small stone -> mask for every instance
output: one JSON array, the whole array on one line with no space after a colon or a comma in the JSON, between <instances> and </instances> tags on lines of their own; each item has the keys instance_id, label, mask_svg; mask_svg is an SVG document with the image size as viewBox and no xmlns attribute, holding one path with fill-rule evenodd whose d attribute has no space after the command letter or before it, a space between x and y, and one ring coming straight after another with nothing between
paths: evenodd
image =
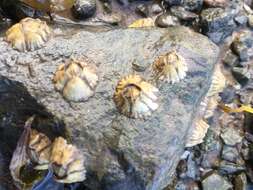
<instances>
[{"instance_id":1,"label":"small stone","mask_svg":"<svg viewBox=\"0 0 253 190\"><path fill-rule=\"evenodd\" d=\"M225 161L224 160L220 162L219 170L220 172L221 173L225 175L233 174L238 173L244 171L245 171L245 167L238 164L235 164L231 162Z\"/></svg>"},{"instance_id":2,"label":"small stone","mask_svg":"<svg viewBox=\"0 0 253 190\"><path fill-rule=\"evenodd\" d=\"M252 29L253 25L253 15L251 14L249 15L248 16L248 23L249 27L251 27Z\"/></svg>"},{"instance_id":3,"label":"small stone","mask_svg":"<svg viewBox=\"0 0 253 190\"><path fill-rule=\"evenodd\" d=\"M236 89L234 87L230 86L229 86L223 90L224 91L219 94L221 98L221 101L226 104L232 103L234 101L236 94Z\"/></svg>"},{"instance_id":4,"label":"small stone","mask_svg":"<svg viewBox=\"0 0 253 190\"><path fill-rule=\"evenodd\" d=\"M216 173L212 173L212 174L206 177L202 180L202 184L203 190L231 190L232 188L232 184L223 177L219 175Z\"/></svg>"},{"instance_id":5,"label":"small stone","mask_svg":"<svg viewBox=\"0 0 253 190\"><path fill-rule=\"evenodd\" d=\"M232 69L232 73L235 79L243 86L247 85L247 84L249 81L251 77L251 76L250 72L248 68L238 67L233 67Z\"/></svg>"},{"instance_id":6,"label":"small stone","mask_svg":"<svg viewBox=\"0 0 253 190\"><path fill-rule=\"evenodd\" d=\"M173 26L179 25L180 23L177 17L169 15L165 13L165 14L160 15L156 18L155 22L156 26L164 28L168 27Z\"/></svg>"},{"instance_id":7,"label":"small stone","mask_svg":"<svg viewBox=\"0 0 253 190\"><path fill-rule=\"evenodd\" d=\"M175 6L171 7L170 11L172 12L170 13L177 17L181 20L186 21L190 21L194 20L198 18L198 15L192 12L185 10L184 7L178 6Z\"/></svg>"},{"instance_id":8,"label":"small stone","mask_svg":"<svg viewBox=\"0 0 253 190\"><path fill-rule=\"evenodd\" d=\"M186 178L188 179L179 180L176 185L175 190L199 190L198 184L192 179Z\"/></svg>"},{"instance_id":9,"label":"small stone","mask_svg":"<svg viewBox=\"0 0 253 190\"><path fill-rule=\"evenodd\" d=\"M148 17L149 11L147 6L143 4L141 4L137 6L135 10L137 13L144 17Z\"/></svg>"},{"instance_id":10,"label":"small stone","mask_svg":"<svg viewBox=\"0 0 253 190\"><path fill-rule=\"evenodd\" d=\"M196 10L196 12L201 10L203 5L203 0L184 0L183 5L183 6L186 10L195 12Z\"/></svg>"},{"instance_id":11,"label":"small stone","mask_svg":"<svg viewBox=\"0 0 253 190\"><path fill-rule=\"evenodd\" d=\"M232 67L237 65L239 63L239 59L238 59L237 55L236 55L229 49L225 54L223 59L223 63L227 65L228 66Z\"/></svg>"},{"instance_id":12,"label":"small stone","mask_svg":"<svg viewBox=\"0 0 253 190\"><path fill-rule=\"evenodd\" d=\"M249 31L243 31L237 36L231 45L231 47L234 53L236 53L239 57L241 61L246 61L250 60L253 56L253 48L252 50L253 42L253 36L251 32Z\"/></svg>"},{"instance_id":13,"label":"small stone","mask_svg":"<svg viewBox=\"0 0 253 190\"><path fill-rule=\"evenodd\" d=\"M236 26L233 20L235 13L232 9L212 8L207 8L209 9L204 9L201 13L201 24L202 32L209 37L212 41L216 43L220 43L227 37L232 34L233 31Z\"/></svg>"},{"instance_id":14,"label":"small stone","mask_svg":"<svg viewBox=\"0 0 253 190\"><path fill-rule=\"evenodd\" d=\"M212 151L205 153L203 156L202 162L201 163L201 167L206 168L215 168L219 166L220 162L220 153L216 151Z\"/></svg>"},{"instance_id":15,"label":"small stone","mask_svg":"<svg viewBox=\"0 0 253 190\"><path fill-rule=\"evenodd\" d=\"M235 127L227 126L222 130L221 137L223 140L225 144L233 146L236 145L236 144L241 142L243 138L243 136L241 135L239 130L235 129Z\"/></svg>"},{"instance_id":16,"label":"small stone","mask_svg":"<svg viewBox=\"0 0 253 190\"><path fill-rule=\"evenodd\" d=\"M226 7L228 4L229 3L228 0L204 0L204 4L209 7Z\"/></svg>"},{"instance_id":17,"label":"small stone","mask_svg":"<svg viewBox=\"0 0 253 190\"><path fill-rule=\"evenodd\" d=\"M234 147L229 146L225 145L224 145L222 153L222 159L235 163L236 163L240 155L239 154L238 150Z\"/></svg>"},{"instance_id":18,"label":"small stone","mask_svg":"<svg viewBox=\"0 0 253 190\"><path fill-rule=\"evenodd\" d=\"M242 14L243 15L239 15L234 18L235 22L240 26L246 26L246 25L248 21L248 17L246 15Z\"/></svg>"},{"instance_id":19,"label":"small stone","mask_svg":"<svg viewBox=\"0 0 253 190\"><path fill-rule=\"evenodd\" d=\"M155 3L151 5L150 9L151 13L156 15L157 14L161 13L163 10L161 6L159 5L161 4Z\"/></svg>"},{"instance_id":20,"label":"small stone","mask_svg":"<svg viewBox=\"0 0 253 190\"><path fill-rule=\"evenodd\" d=\"M76 0L74 4L72 9L73 11L74 16L78 19L86 19L91 17L95 14L96 10L96 1L94 0Z\"/></svg>"},{"instance_id":21,"label":"small stone","mask_svg":"<svg viewBox=\"0 0 253 190\"><path fill-rule=\"evenodd\" d=\"M237 175L234 180L234 189L237 190L246 190L247 188L247 178L245 173L240 173L242 174Z\"/></svg>"},{"instance_id":22,"label":"small stone","mask_svg":"<svg viewBox=\"0 0 253 190\"><path fill-rule=\"evenodd\" d=\"M181 5L182 4L182 0L164 0L165 3L169 6L174 6Z\"/></svg>"}]
</instances>

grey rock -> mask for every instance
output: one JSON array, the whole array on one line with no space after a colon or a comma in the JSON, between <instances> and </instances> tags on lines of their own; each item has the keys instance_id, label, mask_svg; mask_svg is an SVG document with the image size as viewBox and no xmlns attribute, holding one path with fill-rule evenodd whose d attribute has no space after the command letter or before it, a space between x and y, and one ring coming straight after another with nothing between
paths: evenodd
<instances>
[{"instance_id":1,"label":"grey rock","mask_svg":"<svg viewBox=\"0 0 253 190\"><path fill-rule=\"evenodd\" d=\"M0 75L12 81L16 81L27 90L31 96L51 114L63 122L68 129L73 143L81 149L86 158L87 176L86 184L100 184L104 189L141 190L149 190L162 189L170 183L177 164L184 149L185 140L195 114L191 110L197 110L202 99L208 90L214 65L218 57L218 47L204 36L184 27L173 27L165 29L154 29L150 30L132 29L93 33L85 31L81 31L74 34L63 36L56 36L49 41L44 48L33 52L20 53L13 49L0 37ZM189 69L186 79L174 85L160 84L160 108L146 120L131 119L119 114L112 99L115 87L120 78L134 72L132 68L133 60L145 64L152 64L155 58L159 55L176 48L187 61ZM85 102L73 103L67 102L60 93L55 91L52 81L53 75L59 65L73 56L82 56L87 56L98 68L99 81L95 95ZM18 58L27 60L32 59L30 66L35 71L35 75L31 76L27 65L17 64L9 64L9 62L15 62ZM148 80L151 79L152 73L147 68L141 75ZM24 96L16 101L24 100Z\"/></svg>"},{"instance_id":2,"label":"grey rock","mask_svg":"<svg viewBox=\"0 0 253 190\"><path fill-rule=\"evenodd\" d=\"M202 184L203 190L231 190L232 188L232 184L223 177L219 175L216 173L212 173L212 174L206 177L202 180Z\"/></svg>"},{"instance_id":3,"label":"grey rock","mask_svg":"<svg viewBox=\"0 0 253 190\"><path fill-rule=\"evenodd\" d=\"M234 19L237 24L237 25L242 26L246 26L248 22L248 18L247 15L242 14L237 16L234 18Z\"/></svg>"},{"instance_id":4,"label":"grey rock","mask_svg":"<svg viewBox=\"0 0 253 190\"><path fill-rule=\"evenodd\" d=\"M169 15L165 13L165 14L160 15L156 18L155 22L156 26L158 26L164 28L168 27L173 26L179 25L180 23L177 17Z\"/></svg>"},{"instance_id":5,"label":"grey rock","mask_svg":"<svg viewBox=\"0 0 253 190\"><path fill-rule=\"evenodd\" d=\"M217 151L210 151L208 152L207 152L203 154L203 158L201 162L201 167L206 168L217 168L220 164L220 153Z\"/></svg>"},{"instance_id":6,"label":"grey rock","mask_svg":"<svg viewBox=\"0 0 253 190\"><path fill-rule=\"evenodd\" d=\"M198 166L194 159L194 155L193 154L189 155L189 156L187 160L187 171L186 173L187 177L191 178L192 179L196 180L198 179L200 175Z\"/></svg>"},{"instance_id":7,"label":"grey rock","mask_svg":"<svg viewBox=\"0 0 253 190\"><path fill-rule=\"evenodd\" d=\"M220 162L219 171L220 173L224 175L237 174L246 170L245 166L239 165L240 164L235 164L231 162L225 161L224 160Z\"/></svg>"},{"instance_id":8,"label":"grey rock","mask_svg":"<svg viewBox=\"0 0 253 190\"><path fill-rule=\"evenodd\" d=\"M232 50L238 55L241 61L246 61L250 60L253 56L253 47L252 49L253 43L253 36L251 32L249 31L244 31L240 33L233 42L231 46Z\"/></svg>"},{"instance_id":9,"label":"grey rock","mask_svg":"<svg viewBox=\"0 0 253 190\"><path fill-rule=\"evenodd\" d=\"M233 67L232 69L232 73L235 79L243 86L247 85L249 83L251 76L251 75L250 71L248 67L244 67L236 66L238 67Z\"/></svg>"},{"instance_id":10,"label":"grey rock","mask_svg":"<svg viewBox=\"0 0 253 190\"><path fill-rule=\"evenodd\" d=\"M231 146L224 145L222 152L222 159L235 163L240 162L240 155L238 151L235 147L231 147Z\"/></svg>"},{"instance_id":11,"label":"grey rock","mask_svg":"<svg viewBox=\"0 0 253 190\"><path fill-rule=\"evenodd\" d=\"M236 127L227 127L223 129L221 134L221 138L222 138L225 144L233 146L236 145L236 144L241 142L243 138L243 136L240 131L241 130L234 128Z\"/></svg>"},{"instance_id":12,"label":"grey rock","mask_svg":"<svg viewBox=\"0 0 253 190\"><path fill-rule=\"evenodd\" d=\"M239 190L247 190L247 177L245 173L240 173L242 174L237 175L234 180L234 189Z\"/></svg>"},{"instance_id":13,"label":"grey rock","mask_svg":"<svg viewBox=\"0 0 253 190\"><path fill-rule=\"evenodd\" d=\"M96 0L75 0L75 2L73 8L72 8L74 16L78 19L82 19L80 20L86 19L91 17L95 14L96 10Z\"/></svg>"},{"instance_id":14,"label":"grey rock","mask_svg":"<svg viewBox=\"0 0 253 190\"><path fill-rule=\"evenodd\" d=\"M200 11L202 8L203 4L203 0L184 0L183 3L183 5L182 5L186 10L195 12L196 11Z\"/></svg>"},{"instance_id":15,"label":"grey rock","mask_svg":"<svg viewBox=\"0 0 253 190\"><path fill-rule=\"evenodd\" d=\"M201 24L202 32L206 35L213 41L216 43L221 43L227 36L231 35L236 26L233 20L236 14L234 10L229 8L224 9L220 8L207 8L209 9L204 9L201 13Z\"/></svg>"},{"instance_id":16,"label":"grey rock","mask_svg":"<svg viewBox=\"0 0 253 190\"><path fill-rule=\"evenodd\" d=\"M234 67L235 66L239 63L239 59L237 55L236 55L229 49L225 54L223 59L223 63L230 67Z\"/></svg>"},{"instance_id":17,"label":"grey rock","mask_svg":"<svg viewBox=\"0 0 253 190\"><path fill-rule=\"evenodd\" d=\"M188 179L179 180L176 185L175 188L175 190L199 190L200 188L199 189L198 185L193 179L187 178Z\"/></svg>"},{"instance_id":18,"label":"grey rock","mask_svg":"<svg viewBox=\"0 0 253 190\"><path fill-rule=\"evenodd\" d=\"M150 11L151 13L156 15L157 14L161 13L163 10L160 4L156 3L152 4L150 7Z\"/></svg>"},{"instance_id":19,"label":"grey rock","mask_svg":"<svg viewBox=\"0 0 253 190\"><path fill-rule=\"evenodd\" d=\"M170 10L171 14L177 17L181 20L186 21L192 21L198 18L198 15L192 12L188 11L183 7L179 6L172 6Z\"/></svg>"}]
</instances>

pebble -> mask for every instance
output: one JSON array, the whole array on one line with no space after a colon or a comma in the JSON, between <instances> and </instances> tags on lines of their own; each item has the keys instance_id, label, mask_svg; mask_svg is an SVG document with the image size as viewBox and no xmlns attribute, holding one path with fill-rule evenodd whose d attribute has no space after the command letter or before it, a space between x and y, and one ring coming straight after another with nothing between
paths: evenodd
<instances>
[{"instance_id":1,"label":"pebble","mask_svg":"<svg viewBox=\"0 0 253 190\"><path fill-rule=\"evenodd\" d=\"M240 131L234 127L230 126L224 126L226 127L222 130L221 137L223 140L225 144L233 146L242 141L243 137L240 133Z\"/></svg>"},{"instance_id":2,"label":"pebble","mask_svg":"<svg viewBox=\"0 0 253 190\"><path fill-rule=\"evenodd\" d=\"M219 96L221 97L221 101L226 104L229 104L233 102L236 96L236 90L233 86L229 86L223 90L224 91L220 93Z\"/></svg>"},{"instance_id":3,"label":"pebble","mask_svg":"<svg viewBox=\"0 0 253 190\"><path fill-rule=\"evenodd\" d=\"M177 17L169 15L165 13L163 14L158 16L155 21L156 26L163 28L169 27L172 26L180 25L180 23Z\"/></svg>"},{"instance_id":4,"label":"pebble","mask_svg":"<svg viewBox=\"0 0 253 190\"><path fill-rule=\"evenodd\" d=\"M183 3L183 5L182 5L186 10L194 12L197 12L201 10L203 5L203 0L184 0Z\"/></svg>"},{"instance_id":5,"label":"pebble","mask_svg":"<svg viewBox=\"0 0 253 190\"><path fill-rule=\"evenodd\" d=\"M199 189L198 185L194 180L187 178L188 179L179 180L176 185L175 190L199 190L200 188Z\"/></svg>"},{"instance_id":6,"label":"pebble","mask_svg":"<svg viewBox=\"0 0 253 190\"><path fill-rule=\"evenodd\" d=\"M243 166L238 164L234 164L234 163L223 160L220 162L219 171L220 173L224 175L228 175L237 173L245 171L247 169Z\"/></svg>"},{"instance_id":7,"label":"pebble","mask_svg":"<svg viewBox=\"0 0 253 190\"><path fill-rule=\"evenodd\" d=\"M207 6L212 7L226 7L228 4L229 3L228 0L204 0L204 4Z\"/></svg>"},{"instance_id":8,"label":"pebble","mask_svg":"<svg viewBox=\"0 0 253 190\"><path fill-rule=\"evenodd\" d=\"M230 67L236 66L239 62L239 59L237 55L236 55L229 49L225 54L223 59L223 63Z\"/></svg>"},{"instance_id":9,"label":"pebble","mask_svg":"<svg viewBox=\"0 0 253 190\"><path fill-rule=\"evenodd\" d=\"M181 20L186 21L190 21L194 20L198 18L198 15L192 12L185 10L184 7L178 6L172 6L170 10L171 14L177 17Z\"/></svg>"},{"instance_id":10,"label":"pebble","mask_svg":"<svg viewBox=\"0 0 253 190\"><path fill-rule=\"evenodd\" d=\"M96 0L76 0L74 4L72 9L73 11L74 16L78 19L86 19L91 17L95 14L96 10Z\"/></svg>"},{"instance_id":11,"label":"pebble","mask_svg":"<svg viewBox=\"0 0 253 190\"><path fill-rule=\"evenodd\" d=\"M148 17L149 13L148 7L146 5L142 4L141 4L137 6L135 11L139 14L144 17Z\"/></svg>"},{"instance_id":12,"label":"pebble","mask_svg":"<svg viewBox=\"0 0 253 190\"><path fill-rule=\"evenodd\" d=\"M202 184L203 190L231 190L232 188L232 184L223 177L219 175L216 173L212 173L212 174L206 177L202 180Z\"/></svg>"},{"instance_id":13,"label":"pebble","mask_svg":"<svg viewBox=\"0 0 253 190\"><path fill-rule=\"evenodd\" d=\"M236 16L234 19L238 26L246 26L248 22L248 18L247 15L243 14Z\"/></svg>"},{"instance_id":14,"label":"pebble","mask_svg":"<svg viewBox=\"0 0 253 190\"><path fill-rule=\"evenodd\" d=\"M240 66L236 67L233 67L232 70L232 74L237 81L243 86L247 85L251 77L251 74L249 68L245 67L241 67Z\"/></svg>"},{"instance_id":15,"label":"pebble","mask_svg":"<svg viewBox=\"0 0 253 190\"><path fill-rule=\"evenodd\" d=\"M161 4L155 3L151 5L150 10L151 13L156 15L157 14L161 13L162 11L163 13L163 10L161 6L159 5Z\"/></svg>"},{"instance_id":16,"label":"pebble","mask_svg":"<svg viewBox=\"0 0 253 190\"><path fill-rule=\"evenodd\" d=\"M238 151L235 147L231 147L231 146L224 145L223 148L221 158L222 156L222 159L235 163L237 163L240 157L240 155Z\"/></svg>"}]
</instances>

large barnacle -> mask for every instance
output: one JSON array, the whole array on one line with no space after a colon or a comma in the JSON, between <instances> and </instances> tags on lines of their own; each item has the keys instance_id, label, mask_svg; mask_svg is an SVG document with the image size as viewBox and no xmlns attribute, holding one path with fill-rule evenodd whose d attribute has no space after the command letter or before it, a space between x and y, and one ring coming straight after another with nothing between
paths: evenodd
<instances>
[{"instance_id":1,"label":"large barnacle","mask_svg":"<svg viewBox=\"0 0 253 190\"><path fill-rule=\"evenodd\" d=\"M211 85L207 94L208 97L213 96L223 91L223 90L226 86L226 79L222 72L220 67L218 66L217 66L214 71L212 79Z\"/></svg>"},{"instance_id":2,"label":"large barnacle","mask_svg":"<svg viewBox=\"0 0 253 190\"><path fill-rule=\"evenodd\" d=\"M155 77L161 80L165 80L168 82L173 83L178 82L183 79L184 79L188 70L188 68L185 60L180 54L175 51L172 51L163 55L158 56L155 60L152 66L154 71Z\"/></svg>"},{"instance_id":3,"label":"large barnacle","mask_svg":"<svg viewBox=\"0 0 253 190\"><path fill-rule=\"evenodd\" d=\"M114 94L114 101L116 105L116 106L121 113L129 117L134 118L145 118L146 116L150 116L152 112L158 108L158 102L157 104L158 99L156 95L158 91L158 89L149 83L143 80L140 76L136 75L130 75L126 77L122 79L121 79L117 85L116 90Z\"/></svg>"},{"instance_id":4,"label":"large barnacle","mask_svg":"<svg viewBox=\"0 0 253 190\"><path fill-rule=\"evenodd\" d=\"M96 73L96 69L94 65L90 65L85 61L71 60L69 63L60 65L54 76L53 80L56 90L61 91L63 94L64 98L65 98L70 101L85 101L90 97L94 95L94 91L96 86L98 82L98 77Z\"/></svg>"},{"instance_id":5,"label":"large barnacle","mask_svg":"<svg viewBox=\"0 0 253 190\"><path fill-rule=\"evenodd\" d=\"M49 138L44 134L40 133L37 131L33 129L32 128L30 135L28 146L28 154L30 158L33 162L37 164L36 168L34 169L43 170L48 168L51 151L51 142Z\"/></svg>"},{"instance_id":6,"label":"large barnacle","mask_svg":"<svg viewBox=\"0 0 253 190\"><path fill-rule=\"evenodd\" d=\"M86 171L84 165L84 158L80 151L74 146L70 144L67 144L66 140L61 137L57 137L53 143L53 145L50 160L50 168L54 174L55 180L61 183L69 183L80 182L86 179Z\"/></svg>"},{"instance_id":7,"label":"large barnacle","mask_svg":"<svg viewBox=\"0 0 253 190\"><path fill-rule=\"evenodd\" d=\"M18 23L12 26L6 33L6 41L10 43L14 49L16 49L20 51L27 51L31 50L32 51L41 48L49 39L51 35L51 31L49 27L47 26L46 22L40 20L38 19L27 18L23 19Z\"/></svg>"}]
</instances>

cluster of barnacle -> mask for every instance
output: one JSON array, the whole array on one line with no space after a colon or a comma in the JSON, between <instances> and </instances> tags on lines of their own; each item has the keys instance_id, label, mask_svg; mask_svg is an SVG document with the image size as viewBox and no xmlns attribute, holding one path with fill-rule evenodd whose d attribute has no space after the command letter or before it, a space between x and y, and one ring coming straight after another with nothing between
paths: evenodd
<instances>
[{"instance_id":1,"label":"cluster of barnacle","mask_svg":"<svg viewBox=\"0 0 253 190\"><path fill-rule=\"evenodd\" d=\"M21 179L21 169L22 167L31 163L34 165L34 170L47 170L51 171L54 175L55 180L61 183L68 183L79 182L85 180L86 176L86 170L84 166L84 158L80 151L73 144L68 144L66 140L62 137L58 137L54 139L53 144L51 141L45 134L41 133L36 130L31 128L31 124L33 120L33 117L26 122L25 129L18 143L11 160L10 169L13 178L17 185L20 186L24 185Z\"/></svg>"}]
</instances>

